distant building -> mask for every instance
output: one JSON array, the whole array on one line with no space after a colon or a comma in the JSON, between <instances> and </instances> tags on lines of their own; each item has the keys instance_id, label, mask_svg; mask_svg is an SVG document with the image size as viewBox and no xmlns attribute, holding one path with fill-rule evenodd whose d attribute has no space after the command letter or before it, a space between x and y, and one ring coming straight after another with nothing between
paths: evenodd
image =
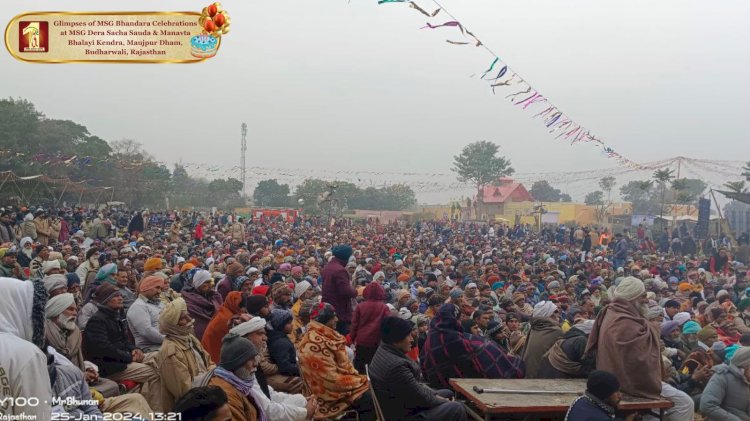
<instances>
[{"instance_id":1,"label":"distant building","mask_svg":"<svg viewBox=\"0 0 750 421\"><path fill-rule=\"evenodd\" d=\"M522 184L509 178L502 178L494 185L488 185L483 188L481 201L478 201L480 219L485 220L495 220L495 216L500 216L508 214L506 207L511 207L510 203L529 202L535 201L532 196Z\"/></svg>"}]
</instances>

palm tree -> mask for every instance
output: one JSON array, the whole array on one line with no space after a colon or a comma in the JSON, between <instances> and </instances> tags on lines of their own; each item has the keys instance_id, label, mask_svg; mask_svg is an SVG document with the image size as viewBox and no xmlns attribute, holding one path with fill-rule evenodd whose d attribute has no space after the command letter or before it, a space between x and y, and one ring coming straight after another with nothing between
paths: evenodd
<instances>
[{"instance_id":1,"label":"palm tree","mask_svg":"<svg viewBox=\"0 0 750 421\"><path fill-rule=\"evenodd\" d=\"M660 217L663 221L663 216L667 183L674 179L674 171L671 169L662 169L654 172L652 178L660 185L661 189L661 196Z\"/></svg>"}]
</instances>

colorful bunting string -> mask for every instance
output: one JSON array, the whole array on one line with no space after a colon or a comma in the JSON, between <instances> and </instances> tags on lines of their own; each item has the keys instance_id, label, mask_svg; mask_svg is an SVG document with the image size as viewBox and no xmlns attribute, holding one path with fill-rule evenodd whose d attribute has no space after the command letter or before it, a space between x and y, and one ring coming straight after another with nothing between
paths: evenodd
<instances>
[{"instance_id":1,"label":"colorful bunting string","mask_svg":"<svg viewBox=\"0 0 750 421\"><path fill-rule=\"evenodd\" d=\"M408 3L409 7L430 18L435 16L441 11L452 20L437 24L429 22L419 29L435 29L447 27L459 28L460 33L470 41L457 41L448 39L446 42L453 45L466 45L473 44L478 47L482 47L492 56L492 60L488 68L484 71L479 79L487 81L494 95L497 88L515 85L522 85L518 91L507 94L505 98L510 100L514 106L536 111L531 118L542 118L550 134L556 135L555 139L570 140L572 145L580 142L589 143L602 149L607 157L615 160L618 164L632 168L642 168L642 166L616 152L584 127L576 123L519 75L506 63L471 32L437 0L431 0L437 8L431 15L423 8L408 0L379 0L377 4L390 3ZM495 78L487 78L498 65L502 65ZM531 94L520 100L516 97L527 94ZM541 111L536 110L543 105L547 106Z\"/></svg>"}]
</instances>

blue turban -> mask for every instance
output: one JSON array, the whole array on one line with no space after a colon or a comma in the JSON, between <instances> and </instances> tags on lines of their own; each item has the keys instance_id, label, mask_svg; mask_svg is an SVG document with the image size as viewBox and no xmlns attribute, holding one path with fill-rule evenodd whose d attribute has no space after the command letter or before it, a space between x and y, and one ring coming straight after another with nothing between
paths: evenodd
<instances>
[{"instance_id":1,"label":"blue turban","mask_svg":"<svg viewBox=\"0 0 750 421\"><path fill-rule=\"evenodd\" d=\"M338 245L332 248L332 254L337 258L347 263L349 259L353 253L353 248L349 245Z\"/></svg>"}]
</instances>

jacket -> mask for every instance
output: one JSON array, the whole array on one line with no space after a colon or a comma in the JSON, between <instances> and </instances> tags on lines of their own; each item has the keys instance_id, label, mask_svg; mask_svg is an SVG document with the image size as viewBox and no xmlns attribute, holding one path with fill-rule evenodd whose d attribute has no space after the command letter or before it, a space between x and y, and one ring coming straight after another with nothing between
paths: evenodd
<instances>
[{"instance_id":1,"label":"jacket","mask_svg":"<svg viewBox=\"0 0 750 421\"><path fill-rule=\"evenodd\" d=\"M744 421L750 419L750 390L742 369L732 365L722 364L714 367L714 373L704 389L700 403L700 412L710 421Z\"/></svg>"},{"instance_id":2,"label":"jacket","mask_svg":"<svg viewBox=\"0 0 750 421\"><path fill-rule=\"evenodd\" d=\"M271 359L278 367L279 373L288 376L293 376L297 377L300 375L299 368L297 364L296 352L293 344L286 334L282 331L275 330L271 330L267 332L268 340L268 351Z\"/></svg>"},{"instance_id":3,"label":"jacket","mask_svg":"<svg viewBox=\"0 0 750 421\"><path fill-rule=\"evenodd\" d=\"M2 243L15 242L15 233L12 224L6 224L0 221L0 242Z\"/></svg>"},{"instance_id":4,"label":"jacket","mask_svg":"<svg viewBox=\"0 0 750 421\"><path fill-rule=\"evenodd\" d=\"M51 240L58 241L58 240L60 236L61 228L61 224L60 220L53 220L49 225L49 239Z\"/></svg>"},{"instance_id":5,"label":"jacket","mask_svg":"<svg viewBox=\"0 0 750 421\"><path fill-rule=\"evenodd\" d=\"M34 218L33 222L35 226L37 237L37 241L42 244L47 245L50 232L49 229L49 222L45 217L44 219L40 218Z\"/></svg>"},{"instance_id":6,"label":"jacket","mask_svg":"<svg viewBox=\"0 0 750 421\"><path fill-rule=\"evenodd\" d=\"M135 341L135 346L141 349L145 352L150 352L157 351L163 342L164 336L159 331L158 321L159 315L164 307L164 304L160 301L151 302L140 296L133 303L127 311L127 322Z\"/></svg>"},{"instance_id":7,"label":"jacket","mask_svg":"<svg viewBox=\"0 0 750 421\"><path fill-rule=\"evenodd\" d=\"M55 380L52 391L55 397L63 399L69 398L79 403L77 406L71 406L65 405L65 412L73 418L70 419L78 419L97 420L104 421L104 417L97 405L90 404L93 400L89 387L81 370L73 366L55 360L53 364L56 373Z\"/></svg>"},{"instance_id":8,"label":"jacket","mask_svg":"<svg viewBox=\"0 0 750 421\"><path fill-rule=\"evenodd\" d=\"M229 234L232 239L236 239L241 243L245 241L245 229L242 223L237 222L231 225L228 235Z\"/></svg>"},{"instance_id":9,"label":"jacket","mask_svg":"<svg viewBox=\"0 0 750 421\"><path fill-rule=\"evenodd\" d=\"M409 359L404 353L393 346L388 344L381 343L376 352L369 367L371 381L386 420L403 420L415 416L418 412L435 407L445 402L435 397L436 391L421 382L421 373L417 364Z\"/></svg>"},{"instance_id":10,"label":"jacket","mask_svg":"<svg viewBox=\"0 0 750 421\"><path fill-rule=\"evenodd\" d=\"M210 356L203 348L195 337L190 337L195 343L193 348L188 344L166 337L158 353L156 359L162 381L161 382L162 392L161 390L162 408L173 408L176 400L190 390L193 380L201 373L200 368L208 369L212 364ZM204 360L199 364L194 348Z\"/></svg>"},{"instance_id":11,"label":"jacket","mask_svg":"<svg viewBox=\"0 0 750 421\"><path fill-rule=\"evenodd\" d=\"M565 421L609 421L616 420L614 408L603 402L599 399L587 392L575 399L568 410L565 417Z\"/></svg>"},{"instance_id":12,"label":"jacket","mask_svg":"<svg viewBox=\"0 0 750 421\"><path fill-rule=\"evenodd\" d=\"M83 332L83 348L88 360L97 365L102 377L118 373L124 370L132 361L131 352L136 348L127 341L125 322L122 318L120 313L105 306L98 306L99 310L89 319Z\"/></svg>"},{"instance_id":13,"label":"jacket","mask_svg":"<svg viewBox=\"0 0 750 421\"><path fill-rule=\"evenodd\" d=\"M32 239L32 240L36 240L38 236L35 223L31 220L25 220L21 225L21 231L22 237L28 237Z\"/></svg>"},{"instance_id":14,"label":"jacket","mask_svg":"<svg viewBox=\"0 0 750 421\"><path fill-rule=\"evenodd\" d=\"M218 377L215 376L210 379L208 384L218 386L226 393L232 417L231 421L258 421L258 412L254 404L251 399L243 395L233 386L228 382Z\"/></svg>"},{"instance_id":15,"label":"jacket","mask_svg":"<svg viewBox=\"0 0 750 421\"><path fill-rule=\"evenodd\" d=\"M377 347L380 341L381 333L381 321L390 314L390 309L385 305L386 295L385 291L381 285L375 282L372 282L364 288L363 295L365 301L357 305L355 309L350 332L351 342L355 344L373 348Z\"/></svg>"},{"instance_id":16,"label":"jacket","mask_svg":"<svg viewBox=\"0 0 750 421\"><path fill-rule=\"evenodd\" d=\"M352 301L357 295L357 291L352 287L350 275L345 268L346 263L334 256L324 268L321 273L323 278L322 295L323 301L329 303L334 306L338 319L342 322L351 322L353 310Z\"/></svg>"}]
</instances>

